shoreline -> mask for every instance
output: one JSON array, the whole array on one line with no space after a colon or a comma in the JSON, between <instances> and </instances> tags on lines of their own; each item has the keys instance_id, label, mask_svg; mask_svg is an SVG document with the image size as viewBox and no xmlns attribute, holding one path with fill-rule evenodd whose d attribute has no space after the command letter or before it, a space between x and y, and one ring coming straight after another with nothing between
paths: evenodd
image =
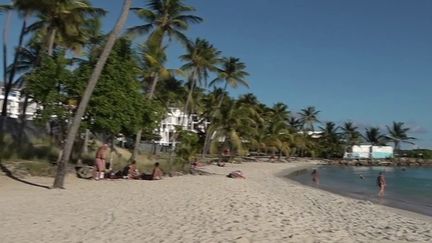
<instances>
[{"instance_id":1,"label":"shoreline","mask_svg":"<svg viewBox=\"0 0 432 243\"><path fill-rule=\"evenodd\" d=\"M393 210L400 213L404 214L408 216L416 217L422 219L428 220L432 219L432 213L430 214L425 213L421 210L414 210L412 205L411 207L405 206L405 207L400 203L395 202L381 203L378 202L377 199L370 198L366 196L361 197L361 196L347 192L329 188L318 187L305 183L299 181L292 178L296 172L299 172L306 169L310 169L317 166L323 166L320 164L318 165L301 166L287 170L285 174L281 173L277 175L299 185L318 190L323 191L348 198L366 202L375 204L374 205L382 207L387 210ZM323 165L326 166L340 166L338 165Z\"/></svg>"},{"instance_id":2,"label":"shoreline","mask_svg":"<svg viewBox=\"0 0 432 243\"><path fill-rule=\"evenodd\" d=\"M3 219L0 223L0 233L4 242L116 242L120 241L139 242L312 242L383 242L402 241L427 242L432 240L432 218L426 218L354 199L311 188L278 176L305 166L316 166L315 162L279 163L246 162L241 164L226 164L225 168L212 165L202 167L204 171L214 173L210 175L189 175L165 178L159 181L120 180L106 181L81 180L69 175L66 182L67 190L49 190L18 183L0 175L0 214ZM234 170L242 170L247 179L231 179L224 175ZM45 185L52 182L52 178L29 178L31 182ZM22 234L22 229L26 229L26 233Z\"/></svg>"}]
</instances>

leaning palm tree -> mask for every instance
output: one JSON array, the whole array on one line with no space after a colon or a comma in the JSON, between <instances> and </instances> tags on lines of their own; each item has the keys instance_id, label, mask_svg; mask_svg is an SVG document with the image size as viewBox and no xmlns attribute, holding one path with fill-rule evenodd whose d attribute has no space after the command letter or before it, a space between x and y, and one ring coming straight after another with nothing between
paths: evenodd
<instances>
[{"instance_id":1,"label":"leaning palm tree","mask_svg":"<svg viewBox=\"0 0 432 243\"><path fill-rule=\"evenodd\" d=\"M301 122L303 123L303 127L304 131L314 131L314 123L315 123L319 122L318 117L318 113L321 111L317 111L315 107L311 106L310 106L306 108L301 110L302 111L298 114L301 116Z\"/></svg>"},{"instance_id":2,"label":"leaning palm tree","mask_svg":"<svg viewBox=\"0 0 432 243\"><path fill-rule=\"evenodd\" d=\"M370 128L366 128L365 133L364 139L369 143L374 146L382 146L386 144L387 140L385 135L383 135L378 127L368 127Z\"/></svg>"},{"instance_id":3,"label":"leaning palm tree","mask_svg":"<svg viewBox=\"0 0 432 243\"><path fill-rule=\"evenodd\" d=\"M402 122L393 122L392 126L391 127L387 126L387 128L389 135L387 135L387 138L394 143L394 148L396 152L399 152L401 143L402 143L415 144L409 141L416 139L413 137L408 137L407 133L410 129L411 128L404 127L404 123Z\"/></svg>"},{"instance_id":4,"label":"leaning palm tree","mask_svg":"<svg viewBox=\"0 0 432 243\"><path fill-rule=\"evenodd\" d=\"M180 68L188 74L189 88L189 92L184 109L184 113L188 116L190 110L189 106L192 99L192 95L194 90L196 86L207 86L203 83L207 81L210 72L217 71L217 65L220 61L219 57L220 53L215 47L206 40L198 38L193 42L189 43L187 47L187 53L179 57L182 61L187 62Z\"/></svg>"},{"instance_id":5,"label":"leaning palm tree","mask_svg":"<svg viewBox=\"0 0 432 243\"><path fill-rule=\"evenodd\" d=\"M107 41L103 50L89 79L88 83L71 124L69 128L67 136L64 147L64 151L62 157L57 166L57 171L54 182L53 188L63 188L66 171L66 166L69 161L75 139L79 129L82 118L86 110L87 106L104 66L113 47L127 19L132 0L124 0L122 11L120 16L116 23L114 28L108 37Z\"/></svg>"}]
</instances>

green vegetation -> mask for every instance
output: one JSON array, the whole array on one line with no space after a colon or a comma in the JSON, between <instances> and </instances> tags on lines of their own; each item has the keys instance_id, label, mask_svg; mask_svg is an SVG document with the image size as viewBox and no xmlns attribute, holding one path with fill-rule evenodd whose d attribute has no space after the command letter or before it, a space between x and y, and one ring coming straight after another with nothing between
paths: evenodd
<instances>
[{"instance_id":1,"label":"green vegetation","mask_svg":"<svg viewBox=\"0 0 432 243\"><path fill-rule=\"evenodd\" d=\"M1 136L1 159L47 161L57 164L55 187L62 187L67 163L79 161L92 164L97 143L112 141L121 134L128 142L127 149L118 147L113 154L114 169L119 169L132 159L136 159L141 170L148 170L154 161L158 161L165 170L188 169L189 162L198 156L217 156L228 148L233 155L243 156L252 152L279 157L304 156L328 158L339 158L352 145L366 142L376 145L392 143L398 151L401 143L410 143L414 139L408 136L409 129L401 122L394 122L385 135L378 127L366 128L364 135L352 121L339 125L329 121L320 122L319 111L313 106L306 107L297 113L289 110L289 106L281 102L269 106L261 102L252 94L245 94L237 98L230 97L228 88L234 89L240 86L249 87L247 65L238 58L221 52L210 41L200 38L190 40L187 31L191 25L201 23L203 19L197 15L194 8L185 4L183 0L148 0L144 7L130 8L131 0L125 0L120 18L110 33L102 33L99 27L106 10L93 7L88 0L44 0L36 1L15 0L9 5L0 6L2 13L18 12L24 22L12 63L5 69L4 80L6 93L13 88L21 88L26 97L39 105L36 120L41 131L49 124L49 133L31 137L26 129L30 125L22 120L16 134L5 125L6 101L2 111ZM171 140L177 144L176 150L156 155L152 153L140 154L139 147L142 141L157 141L159 125L170 107L180 108L189 118L193 114L197 116L196 131L192 132L179 129L171 134ZM128 27L123 36L120 35L130 9L141 19L141 25ZM184 54L178 57L168 56L165 49L175 40L184 47ZM166 68L167 61L177 57L182 63L177 67ZM34 170L45 174L45 169L22 162ZM87 130L95 137L90 145ZM143 37L142 43L135 43L135 36ZM430 156L429 151L424 151L422 156ZM7 65L7 52L3 59ZM417 151L408 154L418 155Z\"/></svg>"}]
</instances>

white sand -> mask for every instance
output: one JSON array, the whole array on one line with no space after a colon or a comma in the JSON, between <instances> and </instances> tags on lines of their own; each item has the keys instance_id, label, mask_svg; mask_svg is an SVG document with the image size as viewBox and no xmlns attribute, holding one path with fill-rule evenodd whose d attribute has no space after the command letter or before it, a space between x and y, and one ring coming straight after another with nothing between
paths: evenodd
<instances>
[{"instance_id":1,"label":"white sand","mask_svg":"<svg viewBox=\"0 0 432 243\"><path fill-rule=\"evenodd\" d=\"M206 170L219 174L208 176L184 176L164 179L160 181L92 181L76 179L71 175L67 180L67 190L48 190L23 184L0 175L0 242L392 242L397 241L432 242L432 218L344 197L301 185L276 176L280 171L300 165L298 164L244 163L240 165L228 165L224 168L209 165ZM223 175L235 169L241 169L247 176L246 180L228 178ZM30 181L50 185L52 180L48 178L29 178Z\"/></svg>"}]
</instances>

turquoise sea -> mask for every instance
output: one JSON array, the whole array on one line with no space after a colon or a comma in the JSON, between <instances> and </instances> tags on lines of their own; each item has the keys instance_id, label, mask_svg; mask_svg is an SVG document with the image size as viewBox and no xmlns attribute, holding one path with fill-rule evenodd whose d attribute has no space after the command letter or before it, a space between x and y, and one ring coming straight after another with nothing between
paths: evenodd
<instances>
[{"instance_id":1,"label":"turquoise sea","mask_svg":"<svg viewBox=\"0 0 432 243\"><path fill-rule=\"evenodd\" d=\"M359 199L368 200L373 202L404 209L432 216L432 167L409 167L405 168L397 167L359 167L337 166L321 166L317 168L320 174L320 184L319 188L325 190ZM289 178L306 185L313 186L311 174L313 168L297 171L289 175ZM376 179L380 171L384 172L387 183L384 198L378 198L378 188L376 183Z\"/></svg>"}]
</instances>

